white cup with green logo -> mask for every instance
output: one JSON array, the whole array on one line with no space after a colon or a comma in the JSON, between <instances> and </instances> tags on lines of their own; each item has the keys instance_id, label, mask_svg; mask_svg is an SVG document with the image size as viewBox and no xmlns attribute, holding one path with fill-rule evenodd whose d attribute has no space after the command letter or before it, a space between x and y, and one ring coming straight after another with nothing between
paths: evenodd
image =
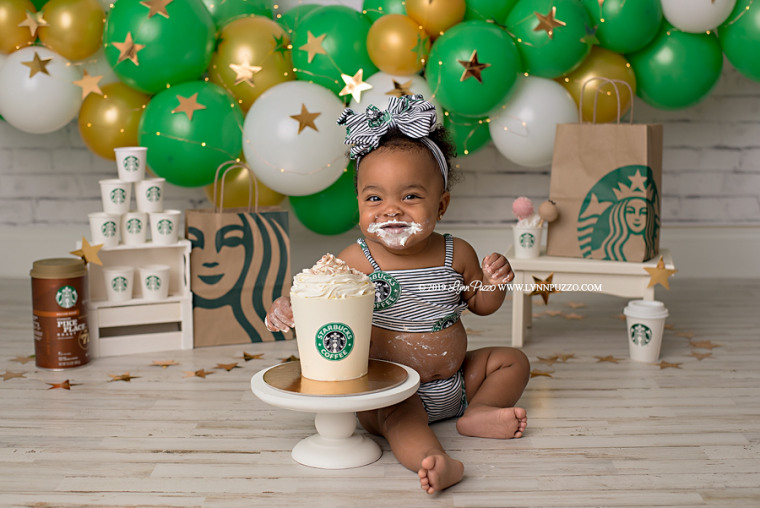
<instances>
[{"instance_id":1,"label":"white cup with green logo","mask_svg":"<svg viewBox=\"0 0 760 508\"><path fill-rule=\"evenodd\" d=\"M163 199L165 183L165 178L152 178L150 179L145 179L135 183L135 195L138 210L144 212L159 212L163 210Z\"/></svg>"},{"instance_id":2,"label":"white cup with green logo","mask_svg":"<svg viewBox=\"0 0 760 508\"><path fill-rule=\"evenodd\" d=\"M145 243L147 238L148 220L148 215L144 212L132 211L122 215L121 230L122 242L126 245L137 245Z\"/></svg>"},{"instance_id":3,"label":"white cup with green logo","mask_svg":"<svg viewBox=\"0 0 760 508\"><path fill-rule=\"evenodd\" d=\"M642 300L631 300L623 311L626 317L627 336L631 360L642 362L655 362L659 359L665 322L669 314L663 303L658 301Z\"/></svg>"},{"instance_id":4,"label":"white cup with green logo","mask_svg":"<svg viewBox=\"0 0 760 508\"><path fill-rule=\"evenodd\" d=\"M132 299L133 295L133 282L134 268L131 266L104 266L103 271L106 293L108 301L118 303L126 302Z\"/></svg>"},{"instance_id":5,"label":"white cup with green logo","mask_svg":"<svg viewBox=\"0 0 760 508\"><path fill-rule=\"evenodd\" d=\"M130 208L132 183L116 179L99 180L103 207L103 211L107 213L119 214L120 215L128 212Z\"/></svg>"},{"instance_id":6,"label":"white cup with green logo","mask_svg":"<svg viewBox=\"0 0 760 508\"><path fill-rule=\"evenodd\" d=\"M166 210L159 212L150 212L150 224L152 243L160 245L168 245L177 244L179 237L179 225L182 212L179 210Z\"/></svg>"},{"instance_id":7,"label":"white cup with green logo","mask_svg":"<svg viewBox=\"0 0 760 508\"><path fill-rule=\"evenodd\" d=\"M91 244L96 245L100 244L107 248L116 247L120 241L120 228L121 216L117 214L102 212L93 212L88 214L91 236Z\"/></svg>"},{"instance_id":8,"label":"white cup with green logo","mask_svg":"<svg viewBox=\"0 0 760 508\"><path fill-rule=\"evenodd\" d=\"M142 297L147 300L163 300L167 298L169 293L170 273L170 266L159 264L152 264L139 267L139 273Z\"/></svg>"},{"instance_id":9,"label":"white cup with green logo","mask_svg":"<svg viewBox=\"0 0 760 508\"><path fill-rule=\"evenodd\" d=\"M115 156L119 179L123 181L132 182L136 182L144 179L146 166L147 152L147 147L133 146L129 147L120 147L114 148Z\"/></svg>"},{"instance_id":10,"label":"white cup with green logo","mask_svg":"<svg viewBox=\"0 0 760 508\"><path fill-rule=\"evenodd\" d=\"M514 237L513 241L515 257L520 259L531 258L536 258L540 255L542 227L528 227L515 225L513 229Z\"/></svg>"}]
</instances>

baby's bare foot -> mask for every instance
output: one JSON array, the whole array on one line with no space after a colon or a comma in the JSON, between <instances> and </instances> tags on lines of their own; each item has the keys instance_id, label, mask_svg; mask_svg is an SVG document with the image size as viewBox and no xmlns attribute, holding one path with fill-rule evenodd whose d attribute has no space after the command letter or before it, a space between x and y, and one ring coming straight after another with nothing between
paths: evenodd
<instances>
[{"instance_id":1,"label":"baby's bare foot","mask_svg":"<svg viewBox=\"0 0 760 508\"><path fill-rule=\"evenodd\" d=\"M470 406L456 423L457 430L464 435L476 437L504 439L518 438L522 436L527 426L527 412L522 408L517 407L511 408L503 408L488 406Z\"/></svg>"},{"instance_id":2,"label":"baby's bare foot","mask_svg":"<svg viewBox=\"0 0 760 508\"><path fill-rule=\"evenodd\" d=\"M421 488L429 494L442 490L457 483L462 479L464 470L463 463L446 455L430 455L422 460L419 473Z\"/></svg>"}]
</instances>

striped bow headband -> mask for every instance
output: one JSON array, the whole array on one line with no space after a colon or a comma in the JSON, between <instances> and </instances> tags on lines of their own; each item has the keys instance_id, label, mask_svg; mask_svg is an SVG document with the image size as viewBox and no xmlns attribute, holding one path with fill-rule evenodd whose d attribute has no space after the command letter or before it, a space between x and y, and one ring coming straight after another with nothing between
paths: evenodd
<instances>
[{"instance_id":1,"label":"striped bow headband","mask_svg":"<svg viewBox=\"0 0 760 508\"><path fill-rule=\"evenodd\" d=\"M350 108L346 108L337 120L338 125L346 125L346 133L345 144L352 145L349 156L356 161L357 170L361 158L379 146L380 138L395 127L407 137L419 140L430 150L439 165L444 181L444 190L448 185L447 177L448 169L445 156L440 149L427 135L435 129L437 118L435 107L418 94L399 97L390 96L387 110L382 111L373 105L369 105L364 114L357 114Z\"/></svg>"}]
</instances>

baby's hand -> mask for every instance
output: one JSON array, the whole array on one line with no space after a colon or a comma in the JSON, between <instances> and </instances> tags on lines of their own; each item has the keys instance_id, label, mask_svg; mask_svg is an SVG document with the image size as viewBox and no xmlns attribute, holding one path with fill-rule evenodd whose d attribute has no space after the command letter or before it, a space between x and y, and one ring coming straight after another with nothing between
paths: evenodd
<instances>
[{"instance_id":1,"label":"baby's hand","mask_svg":"<svg viewBox=\"0 0 760 508\"><path fill-rule=\"evenodd\" d=\"M501 284L511 282L515 276L508 261L505 256L497 253L493 253L485 258L482 263L483 279L484 284Z\"/></svg>"},{"instance_id":2,"label":"baby's hand","mask_svg":"<svg viewBox=\"0 0 760 508\"><path fill-rule=\"evenodd\" d=\"M294 325L291 303L289 298L284 296L278 298L273 302L265 319L265 324L268 330L272 332L280 331L284 333L289 331Z\"/></svg>"}]
</instances>

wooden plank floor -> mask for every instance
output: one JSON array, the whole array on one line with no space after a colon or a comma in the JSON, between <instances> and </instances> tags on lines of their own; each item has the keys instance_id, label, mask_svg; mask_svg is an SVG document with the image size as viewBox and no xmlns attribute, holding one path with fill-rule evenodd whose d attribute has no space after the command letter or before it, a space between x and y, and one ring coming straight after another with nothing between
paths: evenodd
<instances>
[{"instance_id":1,"label":"wooden plank floor","mask_svg":"<svg viewBox=\"0 0 760 508\"><path fill-rule=\"evenodd\" d=\"M98 359L84 368L60 372L44 371L20 360L33 353L29 280L0 280L0 371L5 379L0 384L0 506L179 506L183 507L304 506L355 507L368 500L375 506L497 507L516 506L760 506L760 292L757 280L671 280L672 291L657 289L671 313L663 347L663 359L677 368L628 361L624 323L617 318L626 302L616 297L577 293L552 295L548 307L535 303L536 320L525 347L535 373L520 403L528 410L529 424L525 438L503 441L459 437L451 420L434 425L449 453L467 464L463 482L434 497L420 491L416 475L401 467L387 449L379 461L363 468L335 471L313 469L294 463L289 454L294 443L313 432L312 416L267 406L252 395L248 382L254 373L296 352L295 342L211 348ZM464 316L472 347L509 343L510 305L489 317ZM150 364L171 359L179 364L164 369ZM213 373L204 378L185 376L200 369ZM48 388L69 379L71 390ZM126 372L136 377L130 381L111 381ZM243 352L263 356L245 362ZM228 371L217 366L232 363L238 367ZM551 361L557 355L571 355L564 361ZM616 363L597 358L609 356L620 360Z\"/></svg>"}]
</instances>

